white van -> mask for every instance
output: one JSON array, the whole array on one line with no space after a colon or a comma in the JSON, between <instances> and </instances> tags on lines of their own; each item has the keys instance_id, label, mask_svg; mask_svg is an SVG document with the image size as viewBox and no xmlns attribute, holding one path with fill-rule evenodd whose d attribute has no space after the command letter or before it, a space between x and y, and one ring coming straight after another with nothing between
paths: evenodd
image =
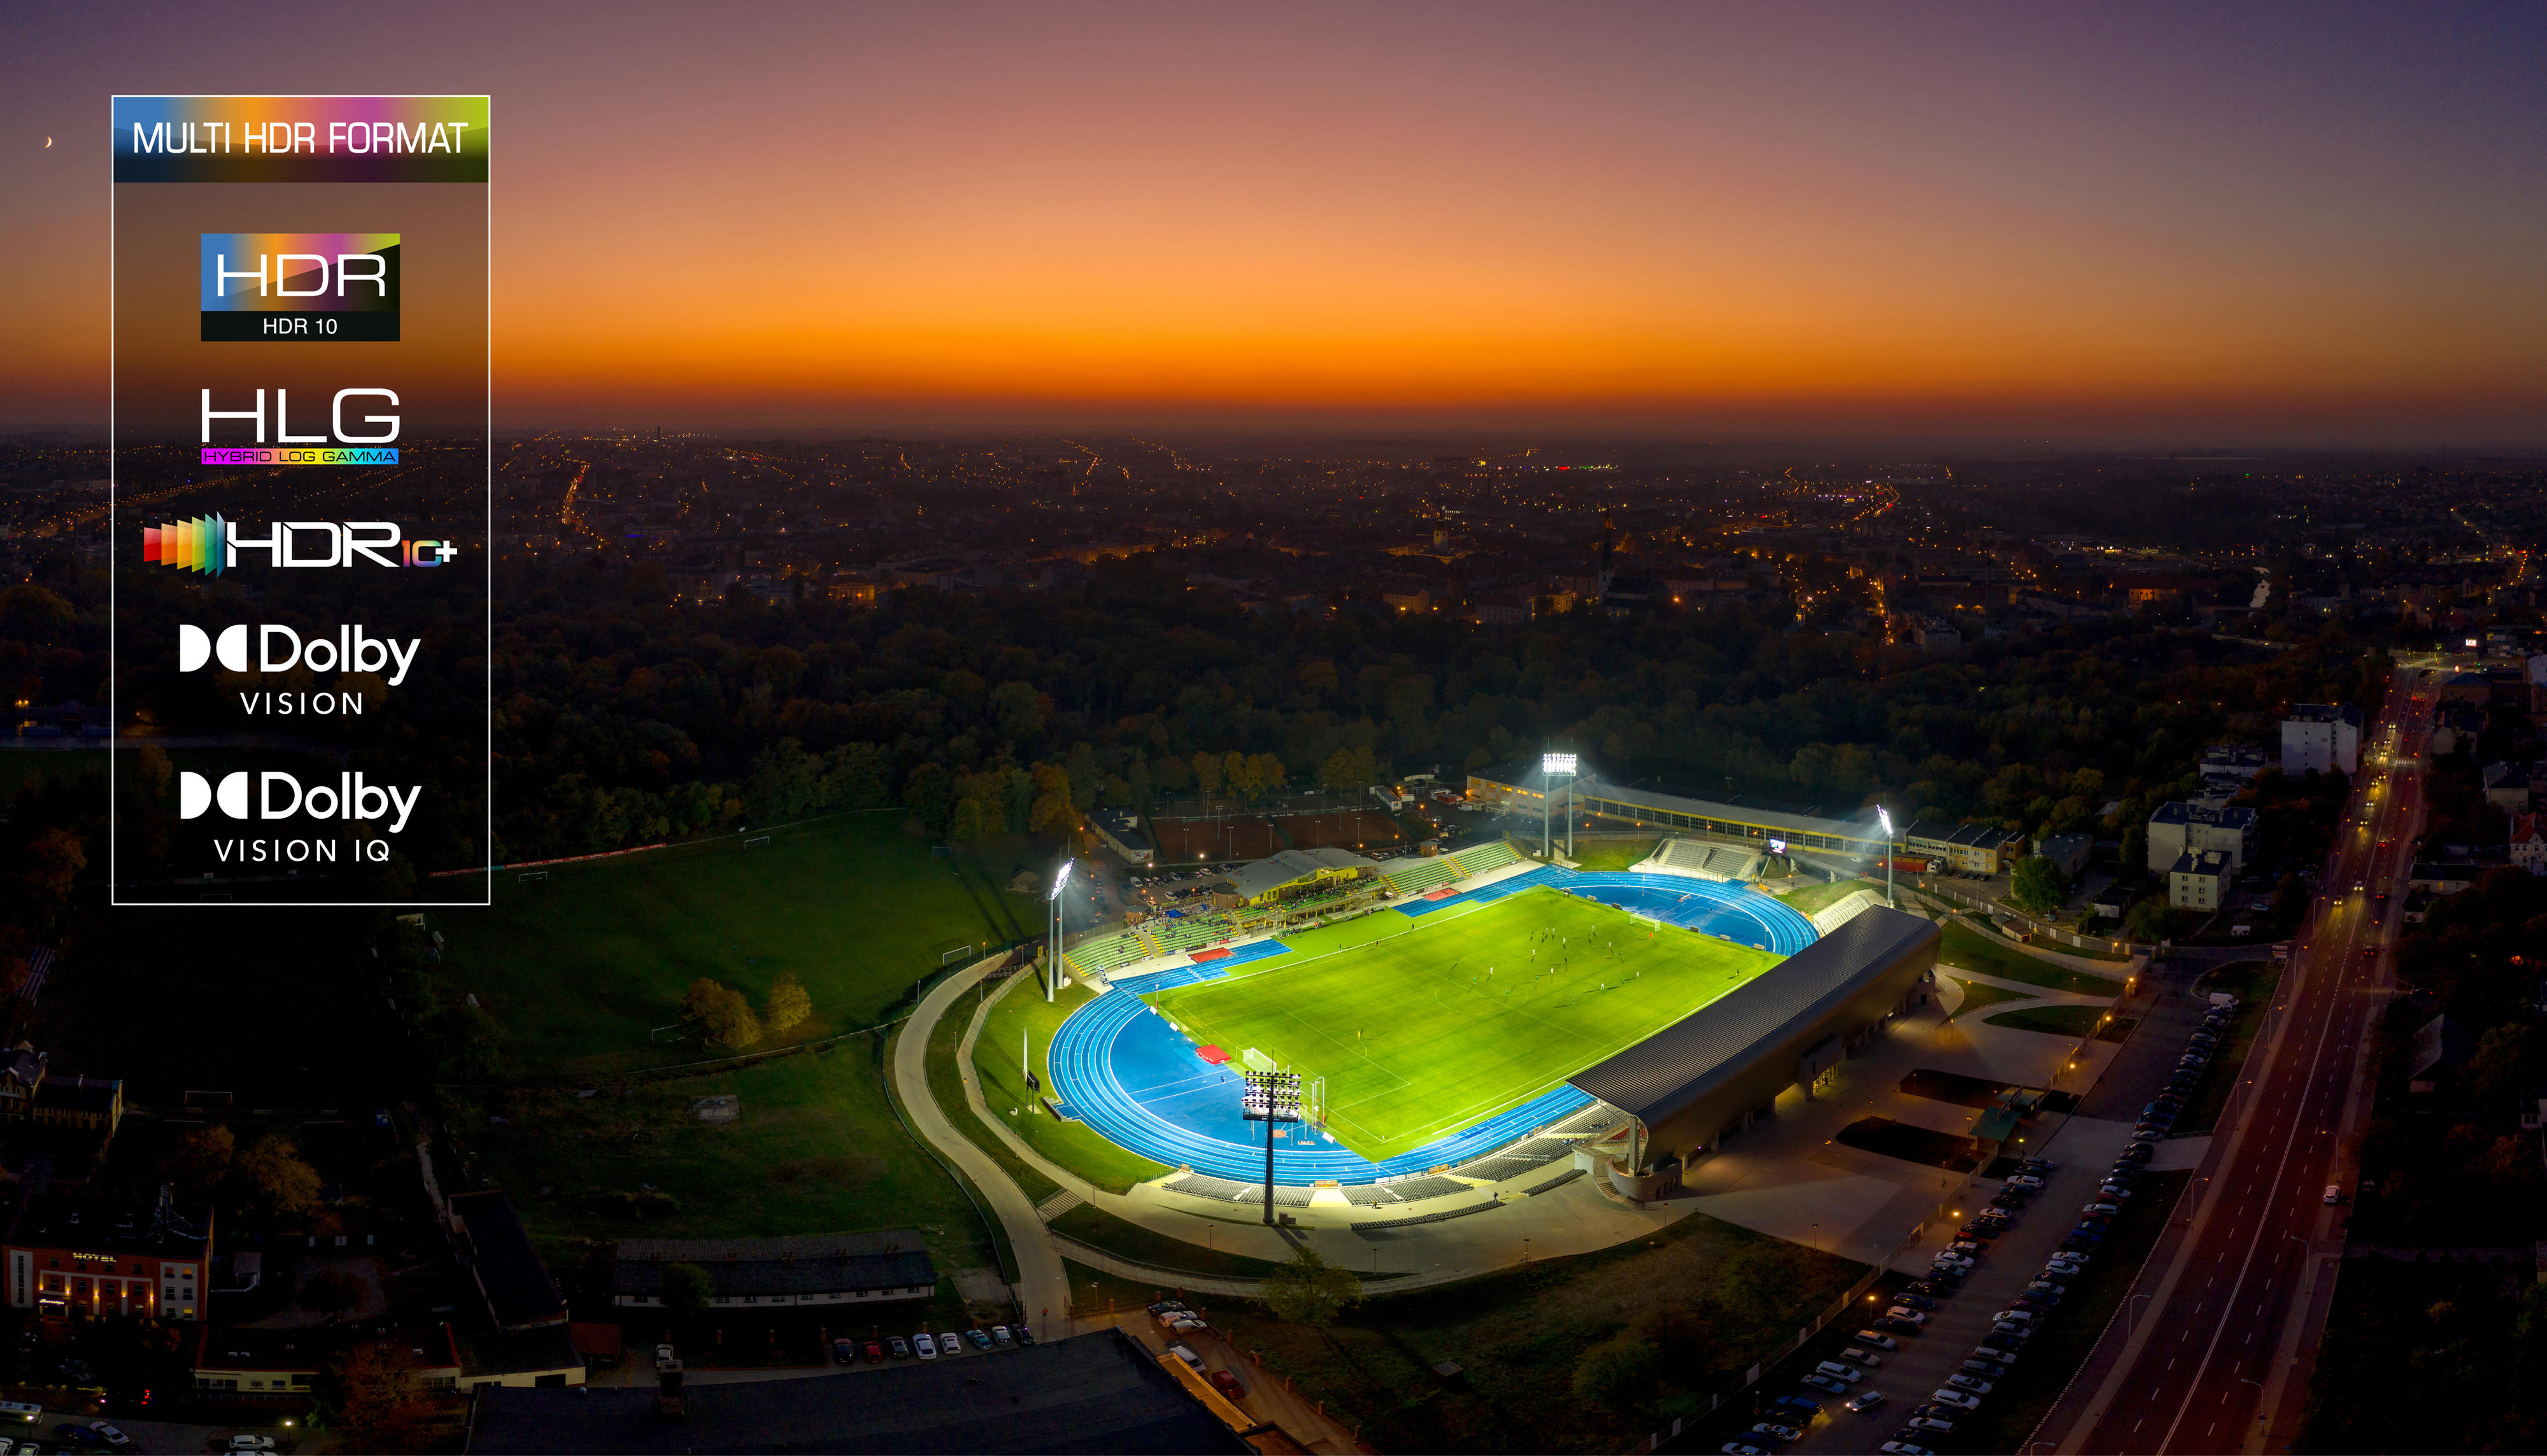
<instances>
[{"instance_id":1,"label":"white van","mask_svg":"<svg viewBox=\"0 0 2547 1456\"><path fill-rule=\"evenodd\" d=\"M1815 1366L1816 1373L1849 1384L1854 1384L1864 1379L1864 1372L1851 1365L1825 1360Z\"/></svg>"},{"instance_id":2,"label":"white van","mask_svg":"<svg viewBox=\"0 0 2547 1456\"><path fill-rule=\"evenodd\" d=\"M0 1420L19 1420L32 1422L40 1419L43 1413L41 1406L24 1402L0 1401Z\"/></svg>"}]
</instances>

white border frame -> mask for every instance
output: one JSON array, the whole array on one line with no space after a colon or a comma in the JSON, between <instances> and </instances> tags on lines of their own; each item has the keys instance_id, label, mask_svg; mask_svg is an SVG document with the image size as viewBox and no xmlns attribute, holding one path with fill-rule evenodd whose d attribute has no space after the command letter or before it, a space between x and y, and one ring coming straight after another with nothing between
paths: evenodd
<instances>
[{"instance_id":1,"label":"white border frame","mask_svg":"<svg viewBox=\"0 0 2547 1456\"><path fill-rule=\"evenodd\" d=\"M121 657L115 609L121 583L115 541L121 538L117 373L116 183L113 177L113 103L125 99L156 99L177 93L110 93L110 380L109 412L110 734L108 745L110 907L173 907L368 908L491 908L494 870L492 820L492 609L495 546L492 528L492 300L493 297L491 93L474 95L488 105L488 174L485 183L485 320L483 374L485 395L482 445L483 460L483 551L486 560L483 637L485 717L482 738L485 758L483 853L484 898L475 900L191 900L175 899L126 900L121 899L120 816L116 812L119 777L113 755L121 750ZM439 99L472 93L372 93L360 98L343 94L240 93L184 93L188 99ZM419 875L429 879L432 872L419 868Z\"/></svg>"}]
</instances>

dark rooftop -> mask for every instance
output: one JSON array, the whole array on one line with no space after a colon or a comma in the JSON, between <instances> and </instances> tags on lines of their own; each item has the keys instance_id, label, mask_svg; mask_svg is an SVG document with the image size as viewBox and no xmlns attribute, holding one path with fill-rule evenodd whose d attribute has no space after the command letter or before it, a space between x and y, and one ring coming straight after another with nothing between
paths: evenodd
<instances>
[{"instance_id":1,"label":"dark rooftop","mask_svg":"<svg viewBox=\"0 0 2547 1456\"><path fill-rule=\"evenodd\" d=\"M213 1211L208 1205L172 1204L166 1224L159 1225L155 1203L46 1195L30 1197L11 1230L8 1242L19 1246L75 1248L94 1251L176 1257L203 1257L213 1225Z\"/></svg>"},{"instance_id":2,"label":"dark rooftop","mask_svg":"<svg viewBox=\"0 0 2547 1456\"><path fill-rule=\"evenodd\" d=\"M1140 1345L1115 1329L1028 1347L856 1373L775 1381L689 1386L682 1418L659 1416L653 1387L564 1389L479 1388L470 1425L469 1451L502 1453L716 1453L783 1450L800 1453L1157 1452L1252 1452L1248 1446Z\"/></svg>"},{"instance_id":3,"label":"dark rooftop","mask_svg":"<svg viewBox=\"0 0 2547 1456\"><path fill-rule=\"evenodd\" d=\"M566 1305L523 1230L505 1194L495 1189L453 1196L450 1207L463 1223L475 1259L478 1276L497 1326L511 1328L565 1320Z\"/></svg>"}]
</instances>

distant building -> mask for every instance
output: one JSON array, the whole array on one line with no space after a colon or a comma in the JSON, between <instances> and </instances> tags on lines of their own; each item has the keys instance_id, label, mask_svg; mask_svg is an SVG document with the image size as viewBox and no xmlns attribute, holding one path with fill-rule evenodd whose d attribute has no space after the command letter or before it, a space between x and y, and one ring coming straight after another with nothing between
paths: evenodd
<instances>
[{"instance_id":1,"label":"distant building","mask_svg":"<svg viewBox=\"0 0 2547 1456\"><path fill-rule=\"evenodd\" d=\"M2195 805L2170 801L2155 811L2148 824L2147 868L2153 873L2169 873L2185 853L2218 850L2227 855L2230 872L2239 872L2255 851L2257 813L2251 807Z\"/></svg>"},{"instance_id":2,"label":"distant building","mask_svg":"<svg viewBox=\"0 0 2547 1456\"><path fill-rule=\"evenodd\" d=\"M2463 1026L2444 1013L2424 1025L2415 1035L2409 1085L2410 1094L2428 1094L2439 1090L2454 1071L2471 1059L2478 1039Z\"/></svg>"},{"instance_id":3,"label":"distant building","mask_svg":"<svg viewBox=\"0 0 2547 1456\"><path fill-rule=\"evenodd\" d=\"M2338 772L2349 775L2357 771L2361 710L2349 705L2295 704L2281 725L2283 772L2294 777L2312 770L2322 773Z\"/></svg>"},{"instance_id":4,"label":"distant building","mask_svg":"<svg viewBox=\"0 0 2547 1456\"><path fill-rule=\"evenodd\" d=\"M2220 744L2208 748L2200 761L2199 770L2205 779L2222 778L2243 781L2251 780L2259 776L2270 763L2262 749L2246 744Z\"/></svg>"},{"instance_id":5,"label":"distant building","mask_svg":"<svg viewBox=\"0 0 2547 1456\"><path fill-rule=\"evenodd\" d=\"M930 1299L939 1284L922 1230L906 1229L878 1233L721 1240L624 1240L619 1242L612 1283L614 1306L625 1309L663 1309L663 1269L675 1263L689 1263L708 1274L714 1308L732 1310L819 1305L875 1304Z\"/></svg>"},{"instance_id":6,"label":"distant building","mask_svg":"<svg viewBox=\"0 0 2547 1456\"><path fill-rule=\"evenodd\" d=\"M2547 875L2547 814L2531 813L2518 815L2512 822L2508 849L2510 862L2533 875Z\"/></svg>"},{"instance_id":7,"label":"distant building","mask_svg":"<svg viewBox=\"0 0 2547 1456\"><path fill-rule=\"evenodd\" d=\"M2203 911L2217 910L2227 902L2235 867L2226 852L2217 850L2183 852L2169 870L2169 905L2173 908Z\"/></svg>"},{"instance_id":8,"label":"distant building","mask_svg":"<svg viewBox=\"0 0 2547 1456\"><path fill-rule=\"evenodd\" d=\"M1086 820L1100 842L1131 865L1145 865L1153 863L1156 857L1155 843L1141 825L1138 814L1131 810L1119 809L1091 810Z\"/></svg>"},{"instance_id":9,"label":"distant building","mask_svg":"<svg viewBox=\"0 0 2547 1456\"><path fill-rule=\"evenodd\" d=\"M186 1321L204 1320L213 1248L214 1210L209 1206L177 1203L165 1187L157 1203L46 1194L32 1195L20 1210L0 1250L7 1269L9 1305L54 1315L122 1316Z\"/></svg>"},{"instance_id":10,"label":"distant building","mask_svg":"<svg viewBox=\"0 0 2547 1456\"><path fill-rule=\"evenodd\" d=\"M1989 824L1950 824L1924 819L1908 826L1901 839L1908 854L1923 857L1958 871L1986 877L2003 873L2027 848L2024 835Z\"/></svg>"},{"instance_id":11,"label":"distant building","mask_svg":"<svg viewBox=\"0 0 2547 1456\"><path fill-rule=\"evenodd\" d=\"M2527 766L2499 762L2485 766L2483 772L2483 791L2487 800L2501 808L2508 814L2525 814L2530 808L2530 775Z\"/></svg>"},{"instance_id":12,"label":"distant building","mask_svg":"<svg viewBox=\"0 0 2547 1456\"><path fill-rule=\"evenodd\" d=\"M1479 624L1506 625L1525 623L1534 618L1537 599L1529 593L1520 591L1499 591L1479 594L1474 601L1474 615Z\"/></svg>"},{"instance_id":13,"label":"distant building","mask_svg":"<svg viewBox=\"0 0 2547 1456\"><path fill-rule=\"evenodd\" d=\"M2073 887L2086 870L2093 847L2092 836L2084 834L2064 834L2047 836L2037 847L2036 853L2052 862Z\"/></svg>"}]
</instances>

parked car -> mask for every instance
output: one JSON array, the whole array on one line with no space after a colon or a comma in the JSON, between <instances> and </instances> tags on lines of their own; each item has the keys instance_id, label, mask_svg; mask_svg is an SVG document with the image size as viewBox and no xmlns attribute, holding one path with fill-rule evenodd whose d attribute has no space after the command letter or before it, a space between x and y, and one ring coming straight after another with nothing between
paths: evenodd
<instances>
[{"instance_id":1,"label":"parked car","mask_svg":"<svg viewBox=\"0 0 2547 1456\"><path fill-rule=\"evenodd\" d=\"M1887 1335L1871 1329L1861 1329L1852 1337L1855 1344L1892 1352L1899 1348L1897 1341Z\"/></svg>"},{"instance_id":2,"label":"parked car","mask_svg":"<svg viewBox=\"0 0 2547 1456\"><path fill-rule=\"evenodd\" d=\"M1004 1325L992 1326L991 1332L994 1343L1001 1347L1010 1347L1014 1342L1008 1327Z\"/></svg>"},{"instance_id":3,"label":"parked car","mask_svg":"<svg viewBox=\"0 0 2547 1456\"><path fill-rule=\"evenodd\" d=\"M1991 1326L1991 1333L1995 1335L2023 1338L2031 1332L2025 1325L2002 1321Z\"/></svg>"},{"instance_id":4,"label":"parked car","mask_svg":"<svg viewBox=\"0 0 2547 1456\"><path fill-rule=\"evenodd\" d=\"M833 1354L837 1363L844 1365L855 1364L857 1355L855 1342L847 1337L839 1337L832 1341Z\"/></svg>"},{"instance_id":5,"label":"parked car","mask_svg":"<svg viewBox=\"0 0 2547 1456\"><path fill-rule=\"evenodd\" d=\"M1808 1374L1801 1378L1800 1383L1809 1389L1833 1396L1844 1396L1847 1392L1847 1387L1844 1383L1819 1374Z\"/></svg>"},{"instance_id":6,"label":"parked car","mask_svg":"<svg viewBox=\"0 0 2547 1456\"><path fill-rule=\"evenodd\" d=\"M1950 1287L1924 1280L1911 1282L1907 1287L1909 1294L1934 1299L1948 1297L1954 1292Z\"/></svg>"},{"instance_id":7,"label":"parked car","mask_svg":"<svg viewBox=\"0 0 2547 1456\"><path fill-rule=\"evenodd\" d=\"M880 1364L886 1360L886 1352L883 1344L880 1340L870 1339L862 1346L867 1363Z\"/></svg>"},{"instance_id":8,"label":"parked car","mask_svg":"<svg viewBox=\"0 0 2547 1456\"><path fill-rule=\"evenodd\" d=\"M1860 1392L1844 1403L1846 1409L1854 1413L1865 1413L1883 1404L1886 1398L1879 1392L1872 1390L1866 1390Z\"/></svg>"},{"instance_id":9,"label":"parked car","mask_svg":"<svg viewBox=\"0 0 2547 1456\"><path fill-rule=\"evenodd\" d=\"M1209 1373L1209 1381L1224 1396L1234 1402L1245 1399L1247 1392L1245 1387L1230 1370L1216 1369Z\"/></svg>"},{"instance_id":10,"label":"parked car","mask_svg":"<svg viewBox=\"0 0 2547 1456\"><path fill-rule=\"evenodd\" d=\"M1168 1353L1183 1361L1187 1367L1197 1374L1202 1374L1206 1371L1203 1359L1187 1346L1181 1343L1175 1343L1168 1346Z\"/></svg>"},{"instance_id":11,"label":"parked car","mask_svg":"<svg viewBox=\"0 0 2547 1456\"><path fill-rule=\"evenodd\" d=\"M1991 1318L2002 1323L2030 1324L2034 1317L2021 1311L2001 1311Z\"/></svg>"},{"instance_id":12,"label":"parked car","mask_svg":"<svg viewBox=\"0 0 2547 1456\"><path fill-rule=\"evenodd\" d=\"M1026 1346L1034 1344L1035 1340L1031 1326L1026 1324L1021 1324L1013 1328L1012 1333L1017 1345Z\"/></svg>"},{"instance_id":13,"label":"parked car","mask_svg":"<svg viewBox=\"0 0 2547 1456\"><path fill-rule=\"evenodd\" d=\"M87 1423L90 1431L110 1449L119 1450L129 1448L132 1444L131 1438L117 1426L102 1420L94 1420Z\"/></svg>"},{"instance_id":14,"label":"parked car","mask_svg":"<svg viewBox=\"0 0 2547 1456\"><path fill-rule=\"evenodd\" d=\"M1962 1391L1942 1386L1932 1393L1932 1398L1937 1404L1968 1412L1977 1409L1980 1403L1977 1397Z\"/></svg>"},{"instance_id":15,"label":"parked car","mask_svg":"<svg viewBox=\"0 0 2547 1456\"><path fill-rule=\"evenodd\" d=\"M1951 1433L1955 1427L1953 1421L1945 1416L1925 1414L1913 1414L1905 1423L1905 1429L1922 1432Z\"/></svg>"},{"instance_id":16,"label":"parked car","mask_svg":"<svg viewBox=\"0 0 2547 1456\"><path fill-rule=\"evenodd\" d=\"M1928 1316L1920 1312L1896 1305L1888 1309L1884 1318L1898 1320L1916 1326L1924 1326L1928 1321Z\"/></svg>"},{"instance_id":17,"label":"parked car","mask_svg":"<svg viewBox=\"0 0 2547 1456\"><path fill-rule=\"evenodd\" d=\"M936 1341L930 1333L923 1331L916 1334L912 1341L918 1357L922 1360L934 1360L937 1356Z\"/></svg>"},{"instance_id":18,"label":"parked car","mask_svg":"<svg viewBox=\"0 0 2547 1456\"><path fill-rule=\"evenodd\" d=\"M1976 1395L1987 1395L1995 1388L1991 1382L1970 1374L1958 1373L1947 1377L1947 1381L1950 1386Z\"/></svg>"},{"instance_id":19,"label":"parked car","mask_svg":"<svg viewBox=\"0 0 2547 1456\"><path fill-rule=\"evenodd\" d=\"M1915 1334L1921 1331L1918 1326L1908 1321L1886 1317L1874 1321L1876 1328L1901 1334Z\"/></svg>"},{"instance_id":20,"label":"parked car","mask_svg":"<svg viewBox=\"0 0 2547 1456\"><path fill-rule=\"evenodd\" d=\"M1976 1259L1980 1252L1985 1251L1983 1245L1976 1241L1969 1239L1958 1239L1947 1245L1946 1252L1963 1254Z\"/></svg>"},{"instance_id":21,"label":"parked car","mask_svg":"<svg viewBox=\"0 0 2547 1456\"><path fill-rule=\"evenodd\" d=\"M1844 1385L1854 1385L1865 1378L1864 1372L1848 1364L1836 1361L1827 1360L1816 1363L1814 1373L1840 1382Z\"/></svg>"},{"instance_id":22,"label":"parked car","mask_svg":"<svg viewBox=\"0 0 2547 1456\"><path fill-rule=\"evenodd\" d=\"M1888 1456L1935 1456L1930 1448L1911 1442L1894 1439L1882 1444L1878 1450Z\"/></svg>"},{"instance_id":23,"label":"parked car","mask_svg":"<svg viewBox=\"0 0 2547 1456\"><path fill-rule=\"evenodd\" d=\"M1892 1303L1917 1310L1932 1312L1939 1308L1938 1303L1915 1292L1906 1292L1894 1296Z\"/></svg>"},{"instance_id":24,"label":"parked car","mask_svg":"<svg viewBox=\"0 0 2547 1456\"><path fill-rule=\"evenodd\" d=\"M1801 1438L1803 1433L1800 1428L1774 1420L1766 1420L1755 1423L1750 1429L1751 1433L1768 1436L1781 1442L1791 1442Z\"/></svg>"},{"instance_id":25,"label":"parked car","mask_svg":"<svg viewBox=\"0 0 2547 1456\"><path fill-rule=\"evenodd\" d=\"M2046 1279L2039 1279L2029 1283L2027 1287L2028 1291L2056 1295L2065 1294L2067 1288L2066 1284Z\"/></svg>"},{"instance_id":26,"label":"parked car","mask_svg":"<svg viewBox=\"0 0 2547 1456\"><path fill-rule=\"evenodd\" d=\"M2333 1206L2341 1204L2344 1200L2344 1193L2339 1185L2328 1185L2325 1190L2323 1201L2326 1206Z\"/></svg>"},{"instance_id":27,"label":"parked car","mask_svg":"<svg viewBox=\"0 0 2547 1456\"><path fill-rule=\"evenodd\" d=\"M893 1358L898 1359L909 1358L912 1353L911 1343L901 1336L890 1336L887 1341Z\"/></svg>"},{"instance_id":28,"label":"parked car","mask_svg":"<svg viewBox=\"0 0 2547 1456\"><path fill-rule=\"evenodd\" d=\"M1871 1369L1880 1367L1883 1362L1883 1357L1875 1352L1862 1346L1852 1345L1842 1349L1839 1354L1839 1358Z\"/></svg>"},{"instance_id":29,"label":"parked car","mask_svg":"<svg viewBox=\"0 0 2547 1456\"><path fill-rule=\"evenodd\" d=\"M955 1332L940 1332L938 1339L940 1354L947 1356L961 1354L963 1347L963 1343Z\"/></svg>"},{"instance_id":30,"label":"parked car","mask_svg":"<svg viewBox=\"0 0 2547 1456\"><path fill-rule=\"evenodd\" d=\"M2021 1173L2006 1179L2006 1186L2013 1188L2040 1189L2045 1186L2044 1179Z\"/></svg>"},{"instance_id":31,"label":"parked car","mask_svg":"<svg viewBox=\"0 0 2547 1456\"><path fill-rule=\"evenodd\" d=\"M229 1436L223 1449L234 1452L269 1452L276 1450L276 1441L272 1437L256 1434L242 1433Z\"/></svg>"},{"instance_id":32,"label":"parked car","mask_svg":"<svg viewBox=\"0 0 2547 1456\"><path fill-rule=\"evenodd\" d=\"M1719 1449L1721 1456L1772 1456L1766 1449L1740 1440L1724 1443Z\"/></svg>"},{"instance_id":33,"label":"parked car","mask_svg":"<svg viewBox=\"0 0 2547 1456\"><path fill-rule=\"evenodd\" d=\"M1983 1343L1976 1345L1974 1351L1974 1357L2005 1364L2012 1364L2017 1357L2019 1341L2009 1341L2004 1344Z\"/></svg>"},{"instance_id":34,"label":"parked car","mask_svg":"<svg viewBox=\"0 0 2547 1456\"><path fill-rule=\"evenodd\" d=\"M1964 1372L1991 1379L2001 1378L2010 1372L2010 1367L2004 1363L1976 1356L1963 1361L1960 1367Z\"/></svg>"},{"instance_id":35,"label":"parked car","mask_svg":"<svg viewBox=\"0 0 2547 1456\"><path fill-rule=\"evenodd\" d=\"M2041 1156L2027 1156L2019 1159L2020 1167L2039 1173L2043 1173L2057 1170L2058 1165L2049 1159Z\"/></svg>"},{"instance_id":36,"label":"parked car","mask_svg":"<svg viewBox=\"0 0 2547 1456\"><path fill-rule=\"evenodd\" d=\"M1810 1418L1820 1413L1822 1409L1819 1402L1800 1395L1789 1395L1773 1401L1769 1408L1772 1413L1782 1411L1791 1412L1805 1423L1809 1423Z\"/></svg>"}]
</instances>

